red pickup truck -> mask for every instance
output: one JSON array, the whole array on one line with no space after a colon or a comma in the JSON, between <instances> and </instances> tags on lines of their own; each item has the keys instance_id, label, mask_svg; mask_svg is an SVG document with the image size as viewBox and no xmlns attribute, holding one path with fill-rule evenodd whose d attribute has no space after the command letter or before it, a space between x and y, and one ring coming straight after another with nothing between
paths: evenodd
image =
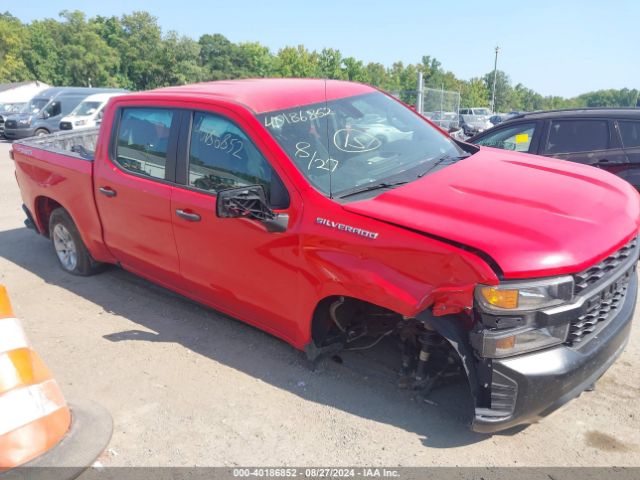
<instances>
[{"instance_id":1,"label":"red pickup truck","mask_svg":"<svg viewBox=\"0 0 640 480\"><path fill-rule=\"evenodd\" d=\"M457 142L395 99L371 87L348 82L302 79L266 79L206 83L130 94L111 99L99 131L58 134L14 143L12 151L28 224L51 240L63 270L83 276L98 271L102 264L113 264L274 334L315 359L345 349L364 349L393 334L397 339L401 386L428 390L455 367L465 371L475 403L471 428L487 433L535 421L591 386L619 356L628 340L636 298L640 204L637 191L621 179L592 167Z\"/></svg>"}]
</instances>

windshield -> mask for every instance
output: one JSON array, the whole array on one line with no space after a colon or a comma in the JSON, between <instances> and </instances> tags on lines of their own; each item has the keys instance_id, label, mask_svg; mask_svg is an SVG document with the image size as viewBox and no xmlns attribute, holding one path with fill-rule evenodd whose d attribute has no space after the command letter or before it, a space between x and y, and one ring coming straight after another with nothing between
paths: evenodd
<instances>
[{"instance_id":1,"label":"windshield","mask_svg":"<svg viewBox=\"0 0 640 480\"><path fill-rule=\"evenodd\" d=\"M334 196L361 186L372 185L389 180L413 180L430 168L430 164L444 157L459 157L464 153L451 139L439 132L402 104L379 92L375 92L327 102L271 112L257 116L312 185L325 194Z\"/></svg>"},{"instance_id":2,"label":"windshield","mask_svg":"<svg viewBox=\"0 0 640 480\"><path fill-rule=\"evenodd\" d=\"M22 111L24 113L35 114L39 112L49 103L50 99L44 98L34 98L28 103Z\"/></svg>"},{"instance_id":3,"label":"windshield","mask_svg":"<svg viewBox=\"0 0 640 480\"><path fill-rule=\"evenodd\" d=\"M491 111L487 108L477 108L473 110L476 115L482 115L489 116L491 115Z\"/></svg>"},{"instance_id":4,"label":"windshield","mask_svg":"<svg viewBox=\"0 0 640 480\"><path fill-rule=\"evenodd\" d=\"M96 101L89 101L80 103L71 113L70 116L89 116L95 114L102 104L102 102Z\"/></svg>"}]
</instances>

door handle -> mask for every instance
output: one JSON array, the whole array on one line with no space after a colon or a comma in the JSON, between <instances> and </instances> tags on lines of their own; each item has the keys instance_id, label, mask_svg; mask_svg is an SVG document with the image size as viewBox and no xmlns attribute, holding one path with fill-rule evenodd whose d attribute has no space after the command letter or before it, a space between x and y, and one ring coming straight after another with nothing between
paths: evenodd
<instances>
[{"instance_id":1,"label":"door handle","mask_svg":"<svg viewBox=\"0 0 640 480\"><path fill-rule=\"evenodd\" d=\"M600 167L602 166L611 165L612 163L609 159L603 158L604 159L599 159L592 163L593 166Z\"/></svg>"},{"instance_id":2,"label":"door handle","mask_svg":"<svg viewBox=\"0 0 640 480\"><path fill-rule=\"evenodd\" d=\"M195 222L197 222L201 220L200 214L188 212L184 210L180 209L176 209L176 214L180 217L188 221Z\"/></svg>"},{"instance_id":3,"label":"door handle","mask_svg":"<svg viewBox=\"0 0 640 480\"><path fill-rule=\"evenodd\" d=\"M99 187L99 191L104 195L108 197L115 197L117 194L117 192L111 188L109 187Z\"/></svg>"}]
</instances>

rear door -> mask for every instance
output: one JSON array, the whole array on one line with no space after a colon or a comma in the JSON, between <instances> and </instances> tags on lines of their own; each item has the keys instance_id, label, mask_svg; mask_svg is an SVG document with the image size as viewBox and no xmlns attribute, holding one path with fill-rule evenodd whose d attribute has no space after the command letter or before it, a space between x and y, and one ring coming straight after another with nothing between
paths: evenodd
<instances>
[{"instance_id":1,"label":"rear door","mask_svg":"<svg viewBox=\"0 0 640 480\"><path fill-rule=\"evenodd\" d=\"M189 128L184 128L180 140L177 181L171 204L171 210L182 275L189 284L190 291L204 302L272 332L290 336L298 327L289 320L296 317L296 281L299 271L297 265L299 240L297 232L293 227L301 211L301 203L291 187L286 188L264 149L259 147L259 137L252 133L233 112L221 109L215 112L207 105L207 111L192 111ZM287 228L279 232L268 231L264 224L248 218L219 218L216 213L216 195L220 190L257 184L263 186L272 209L289 216Z\"/></svg>"},{"instance_id":2,"label":"rear door","mask_svg":"<svg viewBox=\"0 0 640 480\"><path fill-rule=\"evenodd\" d=\"M546 133L540 150L540 154L551 157L594 166L618 175L625 170L628 162L627 157L620 143L613 121L605 118L568 118L547 120Z\"/></svg>"},{"instance_id":3,"label":"rear door","mask_svg":"<svg viewBox=\"0 0 640 480\"><path fill-rule=\"evenodd\" d=\"M624 178L637 189L640 190L640 120L628 120L618 119L617 124L622 143L629 162L628 168L624 172Z\"/></svg>"},{"instance_id":4,"label":"rear door","mask_svg":"<svg viewBox=\"0 0 640 480\"><path fill-rule=\"evenodd\" d=\"M173 236L171 212L171 183L175 177L176 146L181 113L178 109L137 106L129 106L118 109L114 123L108 158L95 162L94 183L95 197L103 228L105 243L120 263L126 268L165 285L178 283L180 277L178 257Z\"/></svg>"}]
</instances>

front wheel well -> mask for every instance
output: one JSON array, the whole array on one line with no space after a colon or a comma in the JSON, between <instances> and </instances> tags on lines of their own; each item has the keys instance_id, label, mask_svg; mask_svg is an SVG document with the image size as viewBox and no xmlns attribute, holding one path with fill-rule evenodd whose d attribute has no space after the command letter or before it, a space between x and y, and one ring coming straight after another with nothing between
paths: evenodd
<instances>
[{"instance_id":1,"label":"front wheel well","mask_svg":"<svg viewBox=\"0 0 640 480\"><path fill-rule=\"evenodd\" d=\"M54 200L48 197L41 196L36 199L35 206L35 212L42 235L48 238L49 236L49 222L51 214L56 208L63 208L61 204Z\"/></svg>"},{"instance_id":2,"label":"front wheel well","mask_svg":"<svg viewBox=\"0 0 640 480\"><path fill-rule=\"evenodd\" d=\"M402 319L402 315L386 308L354 297L335 295L323 298L317 305L312 316L311 333L312 341L317 347L325 346L330 340L330 335L335 329L344 331L348 326L348 322L358 318L371 315L382 316L399 321Z\"/></svg>"}]
</instances>

